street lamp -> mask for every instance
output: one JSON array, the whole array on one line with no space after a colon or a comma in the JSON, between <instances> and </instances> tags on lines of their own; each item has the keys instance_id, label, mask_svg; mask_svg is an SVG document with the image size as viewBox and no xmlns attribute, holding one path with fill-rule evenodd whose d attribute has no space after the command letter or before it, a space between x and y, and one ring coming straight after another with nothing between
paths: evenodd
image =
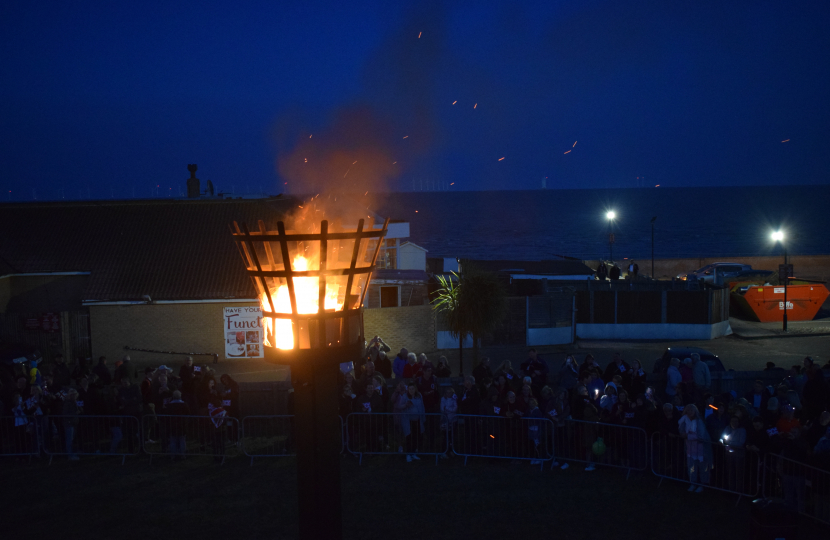
<instances>
[{"instance_id":1,"label":"street lamp","mask_svg":"<svg viewBox=\"0 0 830 540\"><path fill-rule=\"evenodd\" d=\"M788 307L787 300L787 286L789 279L789 267L787 259L787 250L786 245L784 242L784 233L781 231L775 231L771 234L772 242L781 243L784 251L784 265L779 268L779 280L780 282L783 275L784 294L783 311L783 331L788 331L788 318L787 311Z\"/></svg>"},{"instance_id":2,"label":"street lamp","mask_svg":"<svg viewBox=\"0 0 830 540\"><path fill-rule=\"evenodd\" d=\"M609 210L606 214L606 218L609 224L609 259L613 264L613 244L615 240L612 229L613 225L613 220L615 219L616 215L613 210Z\"/></svg>"},{"instance_id":3,"label":"street lamp","mask_svg":"<svg viewBox=\"0 0 830 540\"><path fill-rule=\"evenodd\" d=\"M258 294L262 311L263 350L266 361L290 365L294 394L295 412L294 435L297 445L299 532L301 539L342 539L342 519L340 478L341 424L338 415L338 365L359 358L364 346L362 305L380 248L387 231L388 218L378 229L360 219L355 229L335 224L330 230L328 221L322 221L308 230L287 230L283 222L277 222L277 230L268 230L264 222L258 220L258 230L250 231L247 225L234 222L233 235Z\"/></svg>"}]
</instances>

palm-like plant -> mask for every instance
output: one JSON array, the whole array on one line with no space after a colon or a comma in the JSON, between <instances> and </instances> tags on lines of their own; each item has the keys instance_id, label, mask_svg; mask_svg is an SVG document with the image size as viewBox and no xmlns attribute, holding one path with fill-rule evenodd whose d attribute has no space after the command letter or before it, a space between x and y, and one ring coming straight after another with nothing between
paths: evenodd
<instances>
[{"instance_id":1,"label":"palm-like plant","mask_svg":"<svg viewBox=\"0 0 830 540\"><path fill-rule=\"evenodd\" d=\"M478 271L468 265L463 265L464 270L461 274L451 273L452 277L437 276L439 287L433 302L434 309L444 315L448 329L453 337L459 339L460 376L464 376L463 363L463 341L468 334L472 336L474 349L477 354L479 337L495 329L501 321L506 311L507 304L505 291L494 274Z\"/></svg>"}]
</instances>

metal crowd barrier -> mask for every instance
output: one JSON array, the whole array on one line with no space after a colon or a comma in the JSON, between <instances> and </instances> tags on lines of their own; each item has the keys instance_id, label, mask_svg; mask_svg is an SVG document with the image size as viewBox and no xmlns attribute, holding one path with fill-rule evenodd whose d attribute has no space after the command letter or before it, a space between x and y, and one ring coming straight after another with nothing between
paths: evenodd
<instances>
[{"instance_id":1,"label":"metal crowd barrier","mask_svg":"<svg viewBox=\"0 0 830 540\"><path fill-rule=\"evenodd\" d=\"M499 416L457 415L452 427L452 447L454 453L465 458L465 465L469 457L480 457L519 460L530 460L544 467L544 462L552 460L554 456L553 422L548 419L513 418Z\"/></svg>"},{"instance_id":2,"label":"metal crowd barrier","mask_svg":"<svg viewBox=\"0 0 830 540\"><path fill-rule=\"evenodd\" d=\"M693 463L696 468L694 484L706 488L732 493L739 496L755 497L759 495L763 482L764 469L758 452L727 446L718 442L698 443L708 445L712 453L711 464L705 467L700 466L701 461ZM651 447L652 463L652 473L662 479L666 478L692 484L690 480L690 469L686 449L686 440L674 435L667 435L657 432L652 435Z\"/></svg>"},{"instance_id":3,"label":"metal crowd barrier","mask_svg":"<svg viewBox=\"0 0 830 540\"><path fill-rule=\"evenodd\" d=\"M0 417L0 456L38 456L40 452L38 422L42 423L43 417L26 416L22 417L6 416Z\"/></svg>"},{"instance_id":4,"label":"metal crowd barrier","mask_svg":"<svg viewBox=\"0 0 830 540\"><path fill-rule=\"evenodd\" d=\"M556 461L572 461L602 466L621 468L629 470L644 471L648 468L648 439L645 430L632 426L567 419L563 425L554 427L554 444Z\"/></svg>"},{"instance_id":5,"label":"metal crowd barrier","mask_svg":"<svg viewBox=\"0 0 830 540\"><path fill-rule=\"evenodd\" d=\"M251 466L255 457L296 456L296 450L293 437L294 415L274 415L272 416L249 416L242 419L242 435L241 444L244 455L250 458Z\"/></svg>"},{"instance_id":6,"label":"metal crowd barrier","mask_svg":"<svg viewBox=\"0 0 830 540\"><path fill-rule=\"evenodd\" d=\"M763 494L766 497L776 497L784 499L787 504L798 509L799 513L826 524L830 525L830 471L821 469L774 454L767 454L764 459L765 478Z\"/></svg>"},{"instance_id":7,"label":"metal crowd barrier","mask_svg":"<svg viewBox=\"0 0 830 540\"><path fill-rule=\"evenodd\" d=\"M151 463L153 455L169 455L175 458L191 455L212 456L220 463L224 463L226 457L237 455L240 435L239 423L237 419L231 417L215 418L208 416L149 415L142 417L143 450L150 456Z\"/></svg>"},{"instance_id":8,"label":"metal crowd barrier","mask_svg":"<svg viewBox=\"0 0 830 540\"><path fill-rule=\"evenodd\" d=\"M50 465L55 455L66 456L70 459L76 459L82 455L109 456L122 456L122 466L127 456L138 455L140 448L139 420L132 416L78 415L48 415L42 427L42 438L43 450L49 457Z\"/></svg>"},{"instance_id":9,"label":"metal crowd barrier","mask_svg":"<svg viewBox=\"0 0 830 540\"><path fill-rule=\"evenodd\" d=\"M361 464L363 455L399 454L404 455L434 455L437 466L439 456L445 456L449 449L449 429L446 415L439 413L429 413L424 415L423 421L410 421L410 416L397 413L351 413L346 417L345 431L346 449L358 457Z\"/></svg>"}]
</instances>

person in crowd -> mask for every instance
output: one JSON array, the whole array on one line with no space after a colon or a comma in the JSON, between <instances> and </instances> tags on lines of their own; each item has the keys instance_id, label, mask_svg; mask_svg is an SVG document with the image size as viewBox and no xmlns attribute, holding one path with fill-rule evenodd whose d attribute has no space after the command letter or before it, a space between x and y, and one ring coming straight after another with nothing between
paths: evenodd
<instances>
[{"instance_id":1,"label":"person in crowd","mask_svg":"<svg viewBox=\"0 0 830 540\"><path fill-rule=\"evenodd\" d=\"M396 378L400 379L404 378L404 369L408 362L409 350L403 347L393 360L392 366L392 370Z\"/></svg>"},{"instance_id":2,"label":"person in crowd","mask_svg":"<svg viewBox=\"0 0 830 540\"><path fill-rule=\"evenodd\" d=\"M406 402L403 409L401 425L406 442L406 458L407 462L420 459L417 454L425 427L425 412L422 397L417 388L415 382L410 382L407 388Z\"/></svg>"},{"instance_id":3,"label":"person in crowd","mask_svg":"<svg viewBox=\"0 0 830 540\"><path fill-rule=\"evenodd\" d=\"M74 442L76 431L78 426L80 410L77 403L78 392L73 388L69 388L66 392L66 396L62 403L62 410L63 420L62 418L65 441L65 450L68 457L67 459L71 461L77 461L79 458L74 449Z\"/></svg>"},{"instance_id":4,"label":"person in crowd","mask_svg":"<svg viewBox=\"0 0 830 540\"><path fill-rule=\"evenodd\" d=\"M578 401L573 408L575 419L589 423L587 424L581 424L579 431L579 439L585 458L588 464L584 471L590 472L595 470L595 466L593 460L593 451L592 447L597 438L597 427L593 423L599 422L599 413L594 401L589 395L587 387L579 386L577 390Z\"/></svg>"},{"instance_id":5,"label":"person in crowd","mask_svg":"<svg viewBox=\"0 0 830 540\"><path fill-rule=\"evenodd\" d=\"M600 375L599 371L593 370L589 372L591 376L591 380L586 387L589 392L590 396L599 404L600 397L605 394L605 384Z\"/></svg>"},{"instance_id":6,"label":"person in crowd","mask_svg":"<svg viewBox=\"0 0 830 540\"><path fill-rule=\"evenodd\" d=\"M768 371L785 372L784 368L779 367L778 368L774 362L766 362L764 371Z\"/></svg>"},{"instance_id":7,"label":"person in crowd","mask_svg":"<svg viewBox=\"0 0 830 540\"><path fill-rule=\"evenodd\" d=\"M157 378L153 385L152 397L154 405L154 410L156 414L166 414L165 409L172 398L172 393L174 389L170 383L166 371L163 371Z\"/></svg>"},{"instance_id":8,"label":"person in crowd","mask_svg":"<svg viewBox=\"0 0 830 540\"><path fill-rule=\"evenodd\" d=\"M92 385L90 385L90 381L88 377L83 377L79 380L78 397L78 402L83 414L90 415L96 415L101 414L99 390ZM94 378L94 375L89 376Z\"/></svg>"},{"instance_id":9,"label":"person in crowd","mask_svg":"<svg viewBox=\"0 0 830 540\"><path fill-rule=\"evenodd\" d=\"M546 361L538 354L535 348L528 349L528 357L520 366L523 375L531 378L533 388L535 393L538 393L539 389L547 383L547 376L549 372L549 368Z\"/></svg>"},{"instance_id":10,"label":"person in crowd","mask_svg":"<svg viewBox=\"0 0 830 540\"><path fill-rule=\"evenodd\" d=\"M682 382L687 382L685 383L693 382L693 371L691 365L691 358L687 358L682 360L682 361L678 368L681 374Z\"/></svg>"},{"instance_id":11,"label":"person in crowd","mask_svg":"<svg viewBox=\"0 0 830 540\"><path fill-rule=\"evenodd\" d=\"M805 422L818 418L820 414L830 408L830 388L821 370L812 364L812 359L810 359L810 364L807 374L807 380L804 385L802 392L803 399L801 400L803 407L802 414L802 418Z\"/></svg>"},{"instance_id":12,"label":"person in crowd","mask_svg":"<svg viewBox=\"0 0 830 540\"><path fill-rule=\"evenodd\" d=\"M451 377L451 371L446 357L442 355L439 359L435 369L435 376L439 378L447 378Z\"/></svg>"},{"instance_id":13,"label":"person in crowd","mask_svg":"<svg viewBox=\"0 0 830 540\"><path fill-rule=\"evenodd\" d=\"M437 378L433 374L431 364L425 366L422 372L414 381L422 398L426 413L438 413L440 405L440 390Z\"/></svg>"},{"instance_id":14,"label":"person in crowd","mask_svg":"<svg viewBox=\"0 0 830 540\"><path fill-rule=\"evenodd\" d=\"M680 360L677 358L672 358L667 371L667 382L665 392L670 400L676 396L676 387L683 380L679 369L680 367Z\"/></svg>"},{"instance_id":15,"label":"person in crowd","mask_svg":"<svg viewBox=\"0 0 830 540\"><path fill-rule=\"evenodd\" d=\"M746 430L741 425L740 417L734 416L730 418L729 425L725 428L720 437L720 441L725 446L727 485L728 489L735 491L742 492L744 488L745 454L745 449L747 434Z\"/></svg>"},{"instance_id":16,"label":"person in crowd","mask_svg":"<svg viewBox=\"0 0 830 540\"><path fill-rule=\"evenodd\" d=\"M341 394L339 400L339 414L344 421L345 422L346 417L354 410L354 406L353 402L356 397L352 389L351 385L346 384L342 388Z\"/></svg>"},{"instance_id":17,"label":"person in crowd","mask_svg":"<svg viewBox=\"0 0 830 540\"><path fill-rule=\"evenodd\" d=\"M54 385L51 391L55 392L59 392L64 389L69 387L71 382L71 375L69 367L68 367L62 354L58 354L55 358L55 364L52 368L52 373L54 380Z\"/></svg>"},{"instance_id":18,"label":"person in crowd","mask_svg":"<svg viewBox=\"0 0 830 540\"><path fill-rule=\"evenodd\" d=\"M779 434L784 434L788 433L793 429L800 426L800 422L795 416L795 409L790 405L785 405L782 409L781 416L776 423L775 426Z\"/></svg>"},{"instance_id":19,"label":"person in crowd","mask_svg":"<svg viewBox=\"0 0 830 540\"><path fill-rule=\"evenodd\" d=\"M478 364L473 370L472 374L478 382L482 382L486 378L493 378L493 374L492 370L490 366L490 357L483 357Z\"/></svg>"},{"instance_id":20,"label":"person in crowd","mask_svg":"<svg viewBox=\"0 0 830 540\"><path fill-rule=\"evenodd\" d=\"M427 368L425 367L430 367L434 371L435 367L424 352L418 355L418 363L420 367L420 372Z\"/></svg>"},{"instance_id":21,"label":"person in crowd","mask_svg":"<svg viewBox=\"0 0 830 540\"><path fill-rule=\"evenodd\" d=\"M814 448L817 444L819 439L824 436L830 423L830 412L825 410L821 413L816 421L806 420L805 427L802 432L802 436L805 440L809 448Z\"/></svg>"},{"instance_id":22,"label":"person in crowd","mask_svg":"<svg viewBox=\"0 0 830 540\"><path fill-rule=\"evenodd\" d=\"M387 355L387 352L382 350L378 352L377 359L374 363L375 365L375 369L386 379L391 379L392 375L392 364Z\"/></svg>"},{"instance_id":23,"label":"person in crowd","mask_svg":"<svg viewBox=\"0 0 830 540\"><path fill-rule=\"evenodd\" d=\"M579 384L579 367L573 355L568 355L559 370L558 375L558 381L560 386L568 390L571 390Z\"/></svg>"},{"instance_id":24,"label":"person in crowd","mask_svg":"<svg viewBox=\"0 0 830 540\"><path fill-rule=\"evenodd\" d=\"M421 367L418 363L416 353L409 353L407 356L407 362L404 368L403 374L403 378L407 379L411 379L417 376L420 371Z\"/></svg>"},{"instance_id":25,"label":"person in crowd","mask_svg":"<svg viewBox=\"0 0 830 540\"><path fill-rule=\"evenodd\" d=\"M678 430L681 438L685 439L687 465L690 484L689 490L700 494L703 490L703 485L709 484L709 475L712 463L711 438L695 405L690 404L684 408L683 415L678 423Z\"/></svg>"},{"instance_id":26,"label":"person in crowd","mask_svg":"<svg viewBox=\"0 0 830 540\"><path fill-rule=\"evenodd\" d=\"M76 382L74 383L79 384L81 378L88 377L91 373L91 369L89 365L89 359L82 357L78 357L75 366L72 371L71 378Z\"/></svg>"},{"instance_id":27,"label":"person in crowd","mask_svg":"<svg viewBox=\"0 0 830 540\"><path fill-rule=\"evenodd\" d=\"M603 416L607 416L610 412L613 406L618 402L617 386L612 382L605 386L604 392L599 401L599 406Z\"/></svg>"},{"instance_id":28,"label":"person in crowd","mask_svg":"<svg viewBox=\"0 0 830 540\"><path fill-rule=\"evenodd\" d=\"M458 401L455 391L452 387L448 387L444 390L444 394L440 402L440 411L444 416L442 417L441 430L444 432L450 432L455 424L459 408Z\"/></svg>"},{"instance_id":29,"label":"person in crowd","mask_svg":"<svg viewBox=\"0 0 830 540\"><path fill-rule=\"evenodd\" d=\"M201 387L197 394L198 410L199 416L207 416L209 412L209 405L213 404L214 408L221 406L221 398L216 387L216 382L212 375L207 375L203 380ZM218 401L218 405L214 403Z\"/></svg>"},{"instance_id":30,"label":"person in crowd","mask_svg":"<svg viewBox=\"0 0 830 540\"><path fill-rule=\"evenodd\" d=\"M184 459L184 455L186 451L186 434L184 422L175 417L189 416L191 414L190 407L183 400L182 391L176 390L171 393L171 399L164 413L172 418L166 418L168 423L167 430L169 437L170 452L173 456L174 461Z\"/></svg>"},{"instance_id":31,"label":"person in crowd","mask_svg":"<svg viewBox=\"0 0 830 540\"><path fill-rule=\"evenodd\" d=\"M382 351L386 357L386 353L391 352L391 347L388 346L379 335L375 335L370 341L363 356L363 361L370 361L376 364L376 368L380 367L377 364ZM388 378L391 377L391 372Z\"/></svg>"},{"instance_id":32,"label":"person in crowd","mask_svg":"<svg viewBox=\"0 0 830 540\"><path fill-rule=\"evenodd\" d=\"M480 395L475 384L475 377L471 376L464 377L464 388L461 394L458 407L458 413L464 415L479 415Z\"/></svg>"},{"instance_id":33,"label":"person in crowd","mask_svg":"<svg viewBox=\"0 0 830 540\"><path fill-rule=\"evenodd\" d=\"M612 358L612 362L607 365L602 378L607 383L612 381L614 376L618 375L622 376L624 382L624 386L627 385L631 372L631 368L629 364L623 360L621 355L619 352L615 352Z\"/></svg>"},{"instance_id":34,"label":"person in crowd","mask_svg":"<svg viewBox=\"0 0 830 540\"><path fill-rule=\"evenodd\" d=\"M616 264L612 264L611 268L610 268L608 273L609 279L613 281L615 280L619 280L621 275L621 270Z\"/></svg>"},{"instance_id":35,"label":"person in crowd","mask_svg":"<svg viewBox=\"0 0 830 540\"><path fill-rule=\"evenodd\" d=\"M375 366L374 362L368 360L363 366L363 372L358 379L358 388L363 388L367 383L373 379L376 373Z\"/></svg>"},{"instance_id":36,"label":"person in crowd","mask_svg":"<svg viewBox=\"0 0 830 540\"><path fill-rule=\"evenodd\" d=\"M751 406L757 411L761 411L766 409L769 400L771 396L761 380L756 380L753 384L753 388L744 395L744 397Z\"/></svg>"},{"instance_id":37,"label":"person in crowd","mask_svg":"<svg viewBox=\"0 0 830 540\"><path fill-rule=\"evenodd\" d=\"M699 396L703 393L711 389L711 376L709 368L705 361L701 361L699 353L692 353L691 358L692 380L695 386L695 395Z\"/></svg>"},{"instance_id":38,"label":"person in crowd","mask_svg":"<svg viewBox=\"0 0 830 540\"><path fill-rule=\"evenodd\" d=\"M240 411L239 385L229 374L222 374L220 377L220 381L222 385L222 390L221 394L223 406L227 412L228 416L232 418L239 418Z\"/></svg>"},{"instance_id":39,"label":"person in crowd","mask_svg":"<svg viewBox=\"0 0 830 540\"><path fill-rule=\"evenodd\" d=\"M113 378L115 385L119 384L124 377L129 378L131 385L138 381L138 375L136 367L133 364L129 355L125 355L122 359L122 363L116 368Z\"/></svg>"},{"instance_id":40,"label":"person in crowd","mask_svg":"<svg viewBox=\"0 0 830 540\"><path fill-rule=\"evenodd\" d=\"M93 372L99 379L102 386L110 386L113 382L112 375L107 365L107 360L105 356L100 356L97 365L93 368Z\"/></svg>"},{"instance_id":41,"label":"person in crowd","mask_svg":"<svg viewBox=\"0 0 830 540\"><path fill-rule=\"evenodd\" d=\"M722 402L718 402L715 406L713 413L705 418L704 422L710 435L711 440L718 440L729 422L729 417L726 405Z\"/></svg>"},{"instance_id":42,"label":"person in crowd","mask_svg":"<svg viewBox=\"0 0 830 540\"><path fill-rule=\"evenodd\" d=\"M633 403L629 400L628 393L625 389L620 389L617 396L617 402L612 405L607 415L607 419L609 424L628 425L633 422L635 408Z\"/></svg>"},{"instance_id":43,"label":"person in crowd","mask_svg":"<svg viewBox=\"0 0 830 540\"><path fill-rule=\"evenodd\" d=\"M498 384L499 377L503 376L506 383L510 389L512 389L521 382L512 367L512 362L509 360L505 360L496 371L493 378L497 386Z\"/></svg>"},{"instance_id":44,"label":"person in crowd","mask_svg":"<svg viewBox=\"0 0 830 540\"><path fill-rule=\"evenodd\" d=\"M498 375L497 379L494 382L493 387L498 393L500 400L505 400L508 392L511 391L511 386L508 382L505 374L502 373Z\"/></svg>"},{"instance_id":45,"label":"person in crowd","mask_svg":"<svg viewBox=\"0 0 830 540\"><path fill-rule=\"evenodd\" d=\"M375 393L375 384L369 381L364 387L364 392L353 400L353 412L361 413L384 412L383 402L381 397Z\"/></svg>"},{"instance_id":46,"label":"person in crowd","mask_svg":"<svg viewBox=\"0 0 830 540\"><path fill-rule=\"evenodd\" d=\"M790 404L788 397L788 393L790 389L789 385L783 382L776 387L776 392L775 396L778 401L779 410L783 410L783 407Z\"/></svg>"},{"instance_id":47,"label":"person in crowd","mask_svg":"<svg viewBox=\"0 0 830 540\"><path fill-rule=\"evenodd\" d=\"M180 367L178 376L181 382L181 387L182 399L190 407L194 405L196 393L196 373L192 356L187 356L184 361L183 365Z\"/></svg>"},{"instance_id":48,"label":"person in crowd","mask_svg":"<svg viewBox=\"0 0 830 540\"><path fill-rule=\"evenodd\" d=\"M593 370L602 371L598 363L592 354L588 353L585 357L584 361L579 367L579 373L580 377L586 372Z\"/></svg>"},{"instance_id":49,"label":"person in crowd","mask_svg":"<svg viewBox=\"0 0 830 540\"><path fill-rule=\"evenodd\" d=\"M755 416L752 420L751 427L746 433L746 449L758 453L761 458L770 450L770 438L763 420L762 416Z\"/></svg>"},{"instance_id":50,"label":"person in crowd","mask_svg":"<svg viewBox=\"0 0 830 540\"><path fill-rule=\"evenodd\" d=\"M383 409L382 412L389 411L389 407L390 393L387 388L387 384L385 379L380 373L376 372L371 382L375 385L375 393L381 398L383 405L382 404Z\"/></svg>"},{"instance_id":51,"label":"person in crowd","mask_svg":"<svg viewBox=\"0 0 830 540\"><path fill-rule=\"evenodd\" d=\"M647 378L647 374L643 368L639 359L634 359L631 364L631 373L629 379L628 388L632 396L638 396L645 393L648 385Z\"/></svg>"},{"instance_id":52,"label":"person in crowd","mask_svg":"<svg viewBox=\"0 0 830 540\"><path fill-rule=\"evenodd\" d=\"M353 389L357 389L358 387L357 381L355 377L354 371L349 371L344 374L343 380L343 384L351 386Z\"/></svg>"},{"instance_id":53,"label":"person in crowd","mask_svg":"<svg viewBox=\"0 0 830 540\"><path fill-rule=\"evenodd\" d=\"M777 397L770 397L767 402L767 406L761 413L761 415L764 419L765 424L772 427L776 426L780 417L779 402Z\"/></svg>"},{"instance_id":54,"label":"person in crowd","mask_svg":"<svg viewBox=\"0 0 830 540\"><path fill-rule=\"evenodd\" d=\"M526 424L529 447L532 459L530 465L540 465L543 460L541 459L542 445L543 441L547 440L549 435L542 427L546 425L542 421L545 417L539 407L537 400L535 398L531 398L528 404L528 409L525 417L527 420Z\"/></svg>"},{"instance_id":55,"label":"person in crowd","mask_svg":"<svg viewBox=\"0 0 830 540\"><path fill-rule=\"evenodd\" d=\"M543 404L540 404L540 408L546 418L550 419L554 423L553 436L553 450L562 449L556 453L561 456L566 456L570 455L570 449L573 445L572 436L572 431L567 429L566 420L571 417L571 406L568 396L568 391L563 388L557 388L554 392L550 387L544 386L540 393L545 400ZM562 464L555 458L550 467L559 467L563 470L569 469L569 464L563 460Z\"/></svg>"},{"instance_id":56,"label":"person in crowd","mask_svg":"<svg viewBox=\"0 0 830 540\"><path fill-rule=\"evenodd\" d=\"M516 397L517 405L524 415L530 410L530 401L535 399L533 394L532 389L530 384L524 383L519 393ZM537 404L538 406L538 399Z\"/></svg>"},{"instance_id":57,"label":"person in crowd","mask_svg":"<svg viewBox=\"0 0 830 540\"><path fill-rule=\"evenodd\" d=\"M606 264L601 260L595 273L597 280L605 281L608 275L608 269Z\"/></svg>"},{"instance_id":58,"label":"person in crowd","mask_svg":"<svg viewBox=\"0 0 830 540\"><path fill-rule=\"evenodd\" d=\"M153 413L155 407L154 402L153 389L155 385L154 375L155 369L149 366L144 369L144 377L139 386L145 411L145 414L149 414Z\"/></svg>"}]
</instances>

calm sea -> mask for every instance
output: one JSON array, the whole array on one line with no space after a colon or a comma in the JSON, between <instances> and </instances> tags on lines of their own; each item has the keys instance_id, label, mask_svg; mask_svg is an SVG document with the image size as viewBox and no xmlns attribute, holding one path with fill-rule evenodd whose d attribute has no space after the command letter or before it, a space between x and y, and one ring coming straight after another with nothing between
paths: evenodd
<instances>
[{"instance_id":1,"label":"calm sea","mask_svg":"<svg viewBox=\"0 0 830 540\"><path fill-rule=\"evenodd\" d=\"M795 255L830 254L830 185L785 187L659 188L601 190L567 190L392 193L379 207L380 213L411 222L411 241L429 250L428 256L494 259L539 260L561 255L587 259L609 256L607 210L613 210L617 216L613 224L615 239L613 249L614 259L646 259L651 257L651 219L656 216L654 227L655 258L684 257L730 257L782 254L781 248L770 241L770 232L776 229L785 230L789 253Z\"/></svg>"}]
</instances>

